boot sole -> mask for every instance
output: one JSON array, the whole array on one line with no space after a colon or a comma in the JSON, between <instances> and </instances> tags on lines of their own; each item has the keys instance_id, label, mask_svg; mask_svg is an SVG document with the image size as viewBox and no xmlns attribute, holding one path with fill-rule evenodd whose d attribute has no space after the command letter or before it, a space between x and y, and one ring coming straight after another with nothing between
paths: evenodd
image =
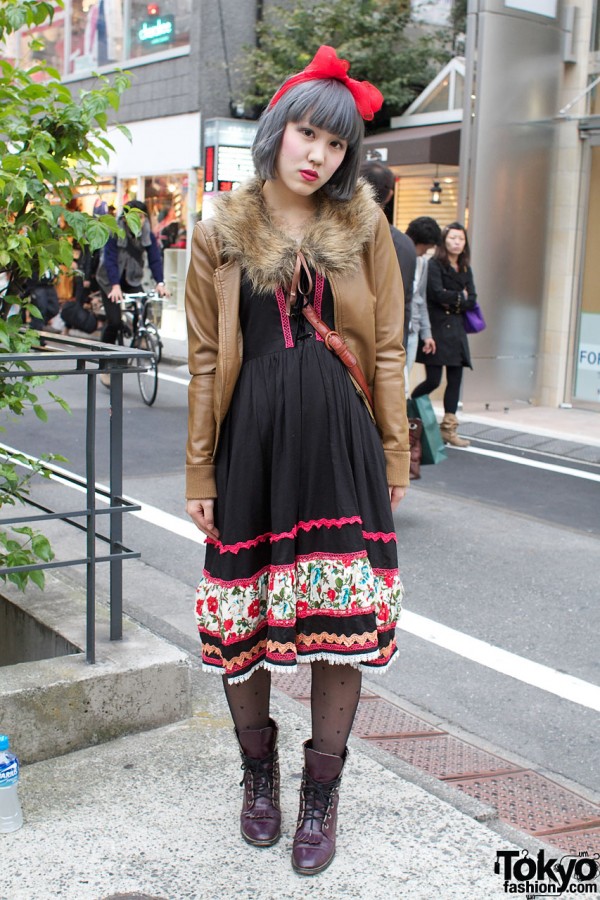
<instances>
[{"instance_id":1,"label":"boot sole","mask_svg":"<svg viewBox=\"0 0 600 900\"><path fill-rule=\"evenodd\" d=\"M295 872L302 875L306 876L310 876L319 874L326 870L332 862L335 857L335 852L329 860L318 868L310 868L310 869L301 867L295 864L294 860L292 858L292 867Z\"/></svg>"},{"instance_id":2,"label":"boot sole","mask_svg":"<svg viewBox=\"0 0 600 900\"><path fill-rule=\"evenodd\" d=\"M278 842L281 836L281 832L271 839L267 841L259 841L250 838L246 835L242 829L240 829L241 836L242 836L245 842L252 846L259 847L268 847L272 846Z\"/></svg>"}]
</instances>

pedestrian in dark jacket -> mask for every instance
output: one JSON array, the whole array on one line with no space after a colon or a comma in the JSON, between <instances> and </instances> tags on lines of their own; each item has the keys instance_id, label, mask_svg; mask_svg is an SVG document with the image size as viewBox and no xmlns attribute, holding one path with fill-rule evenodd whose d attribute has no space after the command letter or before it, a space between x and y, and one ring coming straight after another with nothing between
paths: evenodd
<instances>
[{"instance_id":1,"label":"pedestrian in dark jacket","mask_svg":"<svg viewBox=\"0 0 600 900\"><path fill-rule=\"evenodd\" d=\"M116 343L121 320L121 309L120 304L123 299L123 293L141 292L144 269L144 256L145 254L153 277L157 284L157 291L160 297L167 294L163 279L163 268L160 250L156 239L150 228L148 209L145 203L134 199L126 205L130 209L138 209L141 214L141 233L135 237L127 225L124 216L119 217L119 223L125 233L123 237L111 236L104 247L102 259L96 275L97 282L101 289L106 313L106 321L101 340L107 343Z\"/></svg>"},{"instance_id":2,"label":"pedestrian in dark jacket","mask_svg":"<svg viewBox=\"0 0 600 900\"><path fill-rule=\"evenodd\" d=\"M447 383L444 395L444 416L440 428L445 442L455 446L468 446L469 442L457 436L458 421L456 415L460 394L463 367L472 368L469 347L462 314L466 310L474 308L477 299L470 263L470 252L466 231L460 223L455 222L442 229L442 241L428 267L427 302L433 338L436 346L436 353L426 355L421 340L417 354L417 362L425 364L426 378L412 393L413 399L429 394L441 384L442 370L445 366Z\"/></svg>"},{"instance_id":3,"label":"pedestrian in dark jacket","mask_svg":"<svg viewBox=\"0 0 600 900\"><path fill-rule=\"evenodd\" d=\"M390 222L390 230L400 268L404 292L404 319L403 346L406 347L407 343L411 314L413 294L413 284L415 276L417 255L413 241ZM387 214L386 207L394 194L395 176L391 169L378 162L374 161L363 163L360 172L361 176L367 180L374 190L374 198L376 202Z\"/></svg>"}]
</instances>

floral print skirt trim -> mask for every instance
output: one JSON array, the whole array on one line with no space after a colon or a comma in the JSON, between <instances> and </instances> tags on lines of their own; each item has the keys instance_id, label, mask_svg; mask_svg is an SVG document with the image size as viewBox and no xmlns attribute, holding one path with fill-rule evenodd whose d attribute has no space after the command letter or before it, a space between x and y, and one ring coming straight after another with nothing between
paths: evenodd
<instances>
[{"instance_id":1,"label":"floral print skirt trim","mask_svg":"<svg viewBox=\"0 0 600 900\"><path fill-rule=\"evenodd\" d=\"M278 671L294 671L298 663L322 659L335 663L363 666L383 671L397 654L395 630L401 609L403 589L397 569L374 569L363 550L355 554L340 554L340 558L298 557L294 565L267 567L252 579L245 579L239 583L222 582L205 572L196 594L196 615L202 643L203 668L226 675L231 683L245 681L259 665Z\"/></svg>"}]
</instances>

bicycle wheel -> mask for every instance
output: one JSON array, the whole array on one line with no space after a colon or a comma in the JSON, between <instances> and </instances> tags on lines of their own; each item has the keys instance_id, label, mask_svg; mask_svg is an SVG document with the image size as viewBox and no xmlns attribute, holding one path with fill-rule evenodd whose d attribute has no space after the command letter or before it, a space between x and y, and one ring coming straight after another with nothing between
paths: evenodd
<instances>
[{"instance_id":1,"label":"bicycle wheel","mask_svg":"<svg viewBox=\"0 0 600 900\"><path fill-rule=\"evenodd\" d=\"M138 333L134 341L132 346L138 349L151 351L153 355L152 359L136 360L139 369L137 374L139 387L142 398L145 403L150 406L153 404L156 398L158 387L158 372L157 349L154 336L144 330Z\"/></svg>"},{"instance_id":2,"label":"bicycle wheel","mask_svg":"<svg viewBox=\"0 0 600 900\"><path fill-rule=\"evenodd\" d=\"M154 338L156 345L156 350L157 364L161 364L160 363L162 359L162 354L163 346L157 327L152 323L147 323L145 327L149 335Z\"/></svg>"}]
</instances>

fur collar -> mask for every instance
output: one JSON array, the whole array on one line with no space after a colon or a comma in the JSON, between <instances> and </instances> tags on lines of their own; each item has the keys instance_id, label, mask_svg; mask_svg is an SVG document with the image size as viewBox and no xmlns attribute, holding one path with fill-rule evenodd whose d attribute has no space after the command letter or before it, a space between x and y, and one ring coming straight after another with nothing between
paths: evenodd
<instances>
[{"instance_id":1,"label":"fur collar","mask_svg":"<svg viewBox=\"0 0 600 900\"><path fill-rule=\"evenodd\" d=\"M212 223L224 260L239 262L256 291L273 291L277 286L291 283L298 249L297 243L274 225L262 196L262 180L254 179L233 192L221 195L215 204ZM305 233L300 246L310 266L325 277L347 275L357 270L365 247L371 240L375 231L379 210L373 199L370 185L361 180L353 197L347 201L335 201L322 194L316 216Z\"/></svg>"}]
</instances>

